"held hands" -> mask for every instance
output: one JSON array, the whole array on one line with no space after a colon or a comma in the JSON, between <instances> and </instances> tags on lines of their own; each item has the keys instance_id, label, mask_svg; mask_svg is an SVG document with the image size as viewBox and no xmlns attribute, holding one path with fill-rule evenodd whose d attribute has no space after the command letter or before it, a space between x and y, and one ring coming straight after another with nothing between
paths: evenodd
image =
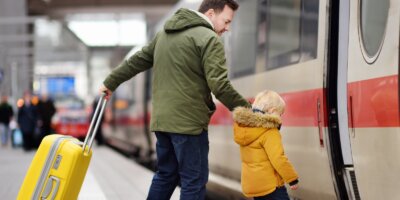
<instances>
[{"instance_id":1,"label":"held hands","mask_svg":"<svg viewBox=\"0 0 400 200\"><path fill-rule=\"evenodd\" d=\"M106 94L105 95L105 99L109 100L110 96L111 98L112 92L112 91L107 88L103 85L101 86L99 92L100 90L100 95Z\"/></svg>"},{"instance_id":2,"label":"held hands","mask_svg":"<svg viewBox=\"0 0 400 200\"><path fill-rule=\"evenodd\" d=\"M292 190L297 190L298 188L298 184L294 184L296 185L291 185L290 188Z\"/></svg>"},{"instance_id":3,"label":"held hands","mask_svg":"<svg viewBox=\"0 0 400 200\"><path fill-rule=\"evenodd\" d=\"M291 190L297 190L298 188L298 184L299 180L297 179L295 180L290 182L289 185Z\"/></svg>"}]
</instances>

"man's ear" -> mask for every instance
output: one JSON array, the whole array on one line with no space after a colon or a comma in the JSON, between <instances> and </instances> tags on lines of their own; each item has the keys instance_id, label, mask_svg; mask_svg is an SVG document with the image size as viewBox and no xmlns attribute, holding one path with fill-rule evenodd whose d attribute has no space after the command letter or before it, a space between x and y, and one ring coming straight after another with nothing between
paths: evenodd
<instances>
[{"instance_id":1,"label":"man's ear","mask_svg":"<svg viewBox=\"0 0 400 200\"><path fill-rule=\"evenodd\" d=\"M214 16L215 14L215 10L214 9L210 9L204 13L206 16L210 18Z\"/></svg>"}]
</instances>

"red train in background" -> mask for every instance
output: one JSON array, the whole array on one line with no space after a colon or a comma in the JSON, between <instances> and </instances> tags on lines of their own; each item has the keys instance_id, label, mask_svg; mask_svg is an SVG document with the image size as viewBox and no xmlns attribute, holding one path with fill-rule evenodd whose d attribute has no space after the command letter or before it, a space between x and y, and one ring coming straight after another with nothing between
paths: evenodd
<instances>
[{"instance_id":1,"label":"red train in background","mask_svg":"<svg viewBox=\"0 0 400 200\"><path fill-rule=\"evenodd\" d=\"M85 105L84 101L75 96L69 95L71 96L65 95L67 96L62 96L54 98L55 106L57 111L55 115L52 120L52 127L57 134L70 135L76 138L84 139L87 133L89 127L91 110Z\"/></svg>"}]
</instances>

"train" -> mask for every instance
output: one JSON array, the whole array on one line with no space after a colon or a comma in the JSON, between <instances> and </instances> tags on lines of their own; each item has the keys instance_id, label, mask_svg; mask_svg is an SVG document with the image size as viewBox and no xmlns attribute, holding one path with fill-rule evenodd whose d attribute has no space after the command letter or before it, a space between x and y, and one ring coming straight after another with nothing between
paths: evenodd
<instances>
[{"instance_id":1,"label":"train","mask_svg":"<svg viewBox=\"0 0 400 200\"><path fill-rule=\"evenodd\" d=\"M292 199L318 200L341 199L400 199L397 184L400 179L400 160L397 155L400 151L399 65L400 59L399 42L400 12L400 0L238 0L240 7L236 13L229 32L222 37L225 46L230 80L237 91L250 101L254 98L257 93L267 89L277 91L287 103L281 130L285 152L299 174L299 189L295 191L288 191ZM109 145L113 146L145 163L155 161L155 136L149 130L149 125L151 106L151 70L138 75L120 86L113 95L104 129L104 135ZM233 123L231 112L215 99L217 109L210 122L209 131L210 150L209 155L210 180L208 186L223 187L240 194L240 179L241 165L239 147L233 140ZM194 0L184 0L177 3L155 29L161 31L164 21L181 6L196 10L201 2ZM131 51L138 51L139 47Z\"/></svg>"}]
</instances>

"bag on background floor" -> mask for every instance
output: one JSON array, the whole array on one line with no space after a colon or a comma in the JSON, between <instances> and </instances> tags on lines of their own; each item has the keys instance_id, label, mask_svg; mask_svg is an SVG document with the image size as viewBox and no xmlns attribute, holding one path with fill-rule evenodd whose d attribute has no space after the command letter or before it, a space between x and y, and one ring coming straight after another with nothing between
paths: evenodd
<instances>
[{"instance_id":1,"label":"bag on background floor","mask_svg":"<svg viewBox=\"0 0 400 200\"><path fill-rule=\"evenodd\" d=\"M11 140L13 148L14 147L21 147L23 144L23 138L22 133L20 129L16 129L12 130Z\"/></svg>"}]
</instances>

